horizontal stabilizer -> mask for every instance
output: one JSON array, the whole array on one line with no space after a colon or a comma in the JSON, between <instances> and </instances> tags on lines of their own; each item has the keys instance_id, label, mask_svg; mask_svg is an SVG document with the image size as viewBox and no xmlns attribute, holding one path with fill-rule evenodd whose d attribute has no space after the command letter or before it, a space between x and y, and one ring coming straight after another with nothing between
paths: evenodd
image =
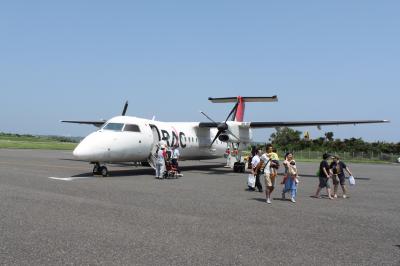
<instances>
[{"instance_id":1,"label":"horizontal stabilizer","mask_svg":"<svg viewBox=\"0 0 400 266\"><path fill-rule=\"evenodd\" d=\"M268 97L233 97L217 98L213 98L209 97L208 99L213 103L234 103L238 102L238 98L240 98L244 101L242 102L276 102L278 101L278 97L275 95L276 96Z\"/></svg>"}]
</instances>

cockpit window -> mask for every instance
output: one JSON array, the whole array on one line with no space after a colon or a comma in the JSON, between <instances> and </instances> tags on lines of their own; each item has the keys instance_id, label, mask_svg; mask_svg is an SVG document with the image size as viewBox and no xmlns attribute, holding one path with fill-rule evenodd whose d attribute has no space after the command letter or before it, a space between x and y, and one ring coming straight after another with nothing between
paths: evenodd
<instances>
[{"instance_id":1,"label":"cockpit window","mask_svg":"<svg viewBox=\"0 0 400 266\"><path fill-rule=\"evenodd\" d=\"M132 124L126 124L124 128L124 131L136 132L140 132L140 129L138 125Z\"/></svg>"},{"instance_id":2,"label":"cockpit window","mask_svg":"<svg viewBox=\"0 0 400 266\"><path fill-rule=\"evenodd\" d=\"M109 123L102 129L106 130L117 131L122 131L123 126L125 125L121 123Z\"/></svg>"}]
</instances>

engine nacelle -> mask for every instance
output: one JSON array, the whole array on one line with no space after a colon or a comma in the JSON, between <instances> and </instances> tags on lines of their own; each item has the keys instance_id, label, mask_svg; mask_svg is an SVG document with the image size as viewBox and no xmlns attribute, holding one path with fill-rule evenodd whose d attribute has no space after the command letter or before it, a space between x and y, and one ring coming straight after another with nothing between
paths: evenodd
<instances>
[{"instance_id":1,"label":"engine nacelle","mask_svg":"<svg viewBox=\"0 0 400 266\"><path fill-rule=\"evenodd\" d=\"M229 140L229 136L224 134L222 134L217 138L221 141L224 142L228 142Z\"/></svg>"}]
</instances>

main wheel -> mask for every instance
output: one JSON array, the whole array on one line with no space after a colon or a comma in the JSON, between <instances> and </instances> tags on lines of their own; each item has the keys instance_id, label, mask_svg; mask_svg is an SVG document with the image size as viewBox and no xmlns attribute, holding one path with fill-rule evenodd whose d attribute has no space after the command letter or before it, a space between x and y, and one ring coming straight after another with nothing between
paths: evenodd
<instances>
[{"instance_id":1,"label":"main wheel","mask_svg":"<svg viewBox=\"0 0 400 266\"><path fill-rule=\"evenodd\" d=\"M233 170L235 173L239 173L240 171L239 166L240 168L240 165L237 161L235 164L234 162Z\"/></svg>"},{"instance_id":2,"label":"main wheel","mask_svg":"<svg viewBox=\"0 0 400 266\"><path fill-rule=\"evenodd\" d=\"M101 174L100 173L100 169L98 168L100 168L99 164L95 164L93 168L93 175Z\"/></svg>"},{"instance_id":3,"label":"main wheel","mask_svg":"<svg viewBox=\"0 0 400 266\"><path fill-rule=\"evenodd\" d=\"M240 171L241 173L245 173L246 167L245 163L241 163Z\"/></svg>"},{"instance_id":4,"label":"main wheel","mask_svg":"<svg viewBox=\"0 0 400 266\"><path fill-rule=\"evenodd\" d=\"M238 166L235 166L234 168L234 172L236 173L240 173L239 172Z\"/></svg>"},{"instance_id":5,"label":"main wheel","mask_svg":"<svg viewBox=\"0 0 400 266\"><path fill-rule=\"evenodd\" d=\"M108 171L107 167L103 166L101 167L100 168L100 172L103 177L107 177L108 175Z\"/></svg>"}]
</instances>

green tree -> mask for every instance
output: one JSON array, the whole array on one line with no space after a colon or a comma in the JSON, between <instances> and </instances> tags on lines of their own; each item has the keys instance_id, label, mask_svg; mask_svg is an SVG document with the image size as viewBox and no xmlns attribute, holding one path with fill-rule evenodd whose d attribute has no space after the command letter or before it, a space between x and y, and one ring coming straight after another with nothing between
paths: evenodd
<instances>
[{"instance_id":1,"label":"green tree","mask_svg":"<svg viewBox=\"0 0 400 266\"><path fill-rule=\"evenodd\" d=\"M285 127L281 127L283 128L278 128L275 133L271 134L270 140L273 145L280 148L280 149L289 150L298 149L300 146L302 132Z\"/></svg>"},{"instance_id":2,"label":"green tree","mask_svg":"<svg viewBox=\"0 0 400 266\"><path fill-rule=\"evenodd\" d=\"M333 141L334 139L334 133L332 132L327 132L326 131L325 136L328 141Z\"/></svg>"},{"instance_id":3,"label":"green tree","mask_svg":"<svg viewBox=\"0 0 400 266\"><path fill-rule=\"evenodd\" d=\"M285 127L277 129L275 133L271 134L270 139L271 143L277 148L282 151L284 150L288 151L301 150L309 150L323 152L327 151L330 152L352 152L359 153L361 152L369 154L371 153L376 154L382 153L387 154L400 154L400 143L390 143L382 141L374 142L370 143L365 141L360 138L340 139L334 139L334 132L327 132L324 137L317 138L312 140L301 139L301 132Z\"/></svg>"}]
</instances>

